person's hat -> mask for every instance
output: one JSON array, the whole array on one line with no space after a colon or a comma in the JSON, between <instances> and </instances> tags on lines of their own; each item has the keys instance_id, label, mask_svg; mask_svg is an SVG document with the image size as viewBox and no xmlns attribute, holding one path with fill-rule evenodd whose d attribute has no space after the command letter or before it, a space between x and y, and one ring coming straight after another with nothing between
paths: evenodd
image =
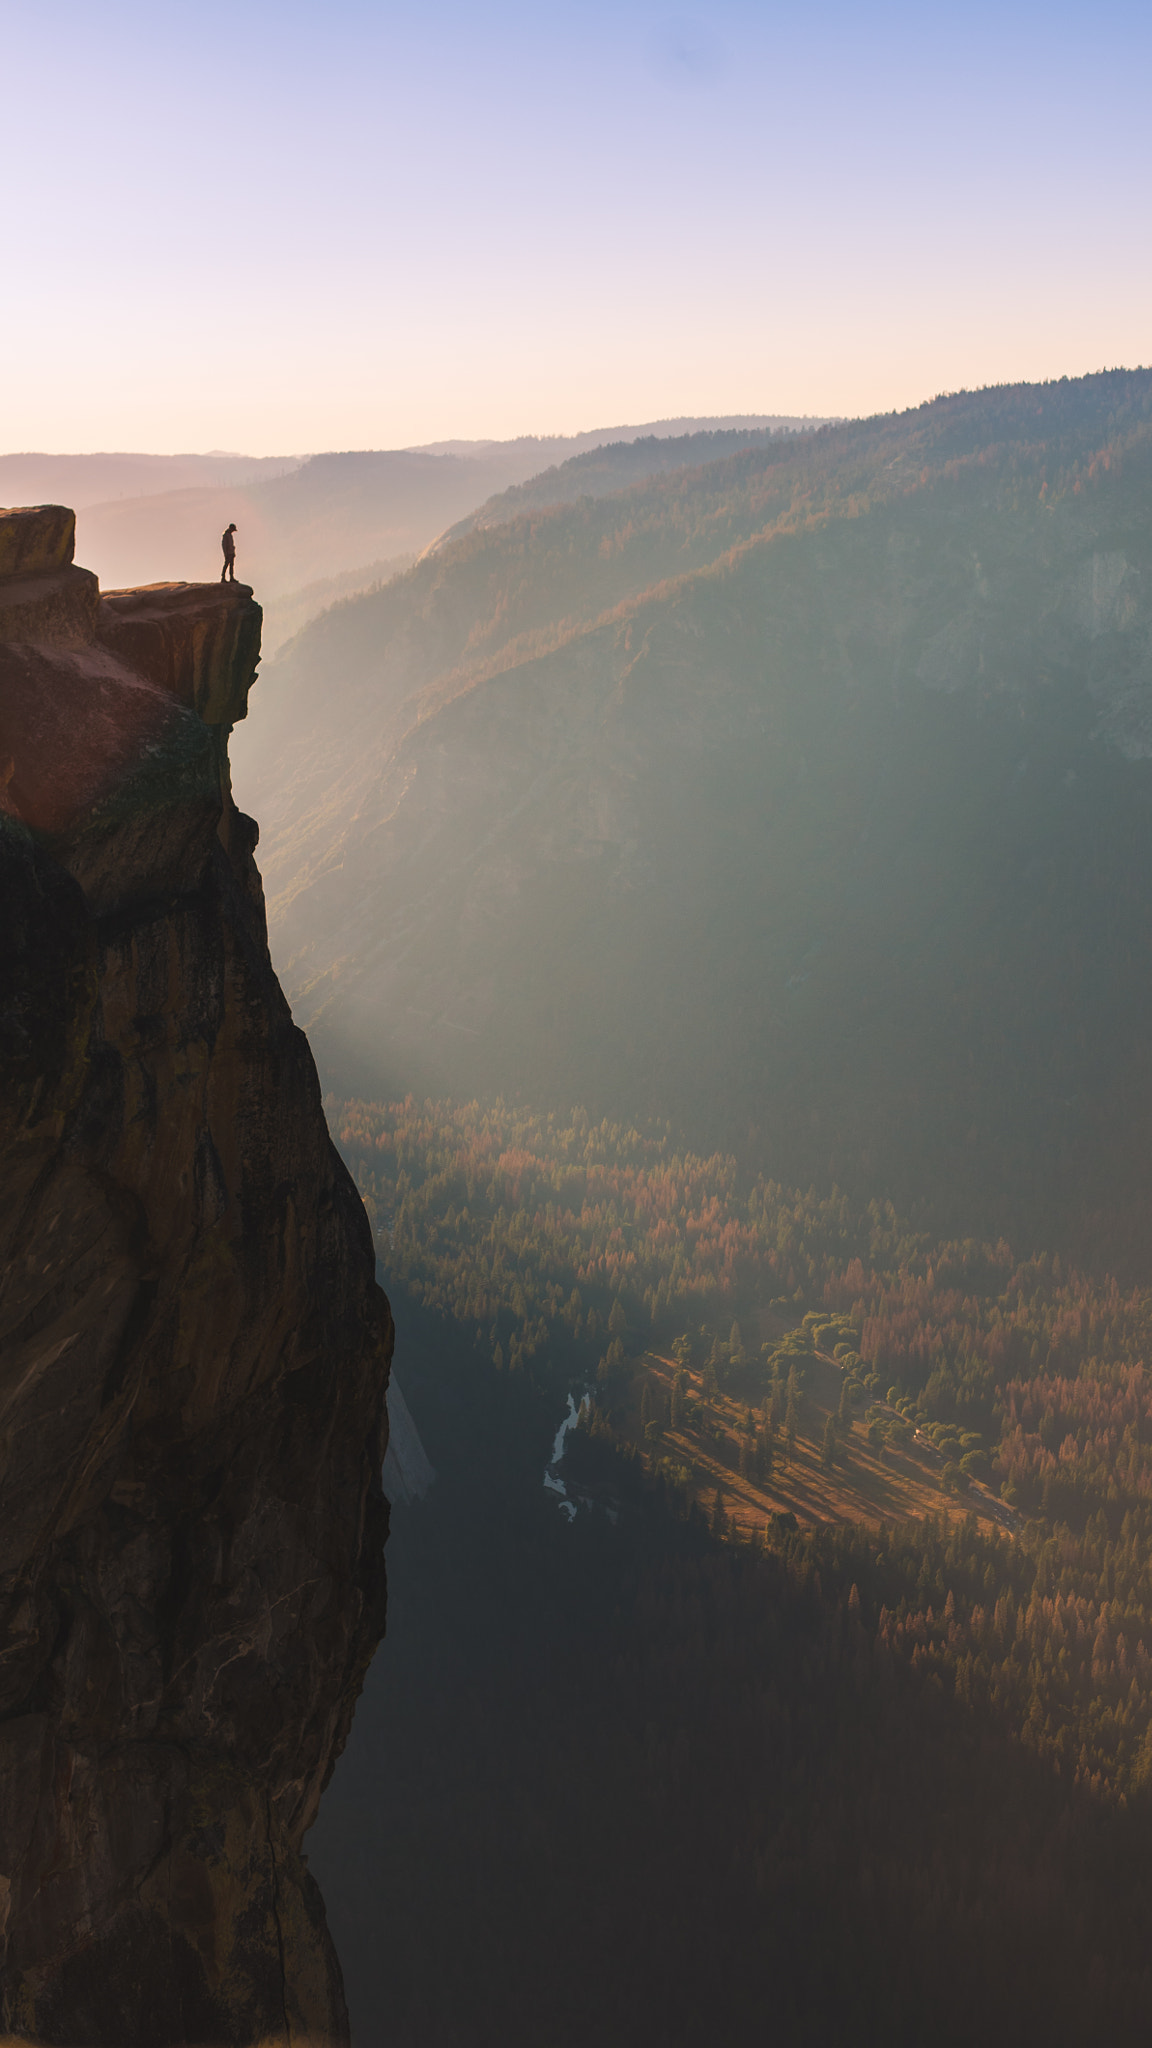
<instances>
[{"instance_id":1,"label":"person's hat","mask_svg":"<svg viewBox=\"0 0 1152 2048\"><path fill-rule=\"evenodd\" d=\"M230 523L226 531L235 532L237 529L235 523Z\"/></svg>"}]
</instances>

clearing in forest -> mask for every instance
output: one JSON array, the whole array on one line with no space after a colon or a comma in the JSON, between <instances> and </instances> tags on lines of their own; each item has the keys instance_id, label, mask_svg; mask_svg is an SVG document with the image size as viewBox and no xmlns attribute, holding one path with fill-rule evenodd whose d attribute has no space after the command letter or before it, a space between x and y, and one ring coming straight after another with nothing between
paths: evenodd
<instances>
[{"instance_id":1,"label":"clearing in forest","mask_svg":"<svg viewBox=\"0 0 1152 2048\"><path fill-rule=\"evenodd\" d=\"M817 1352L806 1360L791 1445L781 1415L773 1432L762 1365L733 1373L724 1389L705 1389L704 1373L650 1350L636 1363L628 1400L617 1422L618 1434L642 1453L650 1466L680 1480L705 1510L713 1510L718 1492L729 1523L750 1532L782 1514L793 1514L798 1524L850 1522L872 1526L935 1514L959 1518L974 1512L981 1522L1003 1529L1015 1519L993 1491L974 1480L961 1495L942 1488L943 1459L926 1443L896 1440L900 1418L882 1399L871 1402L867 1414L841 1418L843 1374L835 1359ZM770 1459L754 1449L772 1437ZM826 1450L830 1417L836 1434ZM675 1404L672 1393L678 1379L681 1387Z\"/></svg>"}]
</instances>

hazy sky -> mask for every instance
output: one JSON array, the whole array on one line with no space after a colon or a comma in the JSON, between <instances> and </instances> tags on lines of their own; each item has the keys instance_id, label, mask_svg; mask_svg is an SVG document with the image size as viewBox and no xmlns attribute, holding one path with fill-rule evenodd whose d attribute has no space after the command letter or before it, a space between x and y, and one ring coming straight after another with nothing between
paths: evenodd
<instances>
[{"instance_id":1,"label":"hazy sky","mask_svg":"<svg viewBox=\"0 0 1152 2048\"><path fill-rule=\"evenodd\" d=\"M667 415L755 411L863 413L912 403L943 389L1152 361L1148 84L1152 15L1146 5L720 5L681 15L643 4L383 4L383 0L221 0L213 7L181 0L1 0L7 188L0 336L0 449L238 449L260 453L397 445L443 437L561 431Z\"/></svg>"}]
</instances>

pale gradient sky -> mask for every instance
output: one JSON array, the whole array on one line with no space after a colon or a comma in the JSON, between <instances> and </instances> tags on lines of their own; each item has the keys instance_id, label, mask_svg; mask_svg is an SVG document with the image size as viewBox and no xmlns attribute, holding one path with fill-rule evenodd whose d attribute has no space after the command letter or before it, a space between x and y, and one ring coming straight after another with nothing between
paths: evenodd
<instances>
[{"instance_id":1,"label":"pale gradient sky","mask_svg":"<svg viewBox=\"0 0 1152 2048\"><path fill-rule=\"evenodd\" d=\"M0 449L283 452L560 431L673 415L755 411L857 414L914 403L943 389L1152 361L1150 10L1132 5L770 5L731 0L692 15L646 5L384 4L379 0L236 0L232 7L144 0L1 0L7 188L0 337Z\"/></svg>"}]
</instances>

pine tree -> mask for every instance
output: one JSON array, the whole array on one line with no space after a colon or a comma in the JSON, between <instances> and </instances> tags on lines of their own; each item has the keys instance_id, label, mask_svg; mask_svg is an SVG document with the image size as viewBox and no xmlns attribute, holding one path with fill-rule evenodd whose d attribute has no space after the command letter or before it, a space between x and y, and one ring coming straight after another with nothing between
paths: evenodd
<instances>
[{"instance_id":1,"label":"pine tree","mask_svg":"<svg viewBox=\"0 0 1152 2048\"><path fill-rule=\"evenodd\" d=\"M799 1425L799 1418L797 1405L794 1399L790 1398L785 1417L785 1434L788 1452L789 1462L794 1454Z\"/></svg>"},{"instance_id":2,"label":"pine tree","mask_svg":"<svg viewBox=\"0 0 1152 2048\"><path fill-rule=\"evenodd\" d=\"M829 1415L825 1429L822 1450L821 1463L824 1470L830 1470L834 1462L836 1450L836 1422L833 1416Z\"/></svg>"}]
</instances>

